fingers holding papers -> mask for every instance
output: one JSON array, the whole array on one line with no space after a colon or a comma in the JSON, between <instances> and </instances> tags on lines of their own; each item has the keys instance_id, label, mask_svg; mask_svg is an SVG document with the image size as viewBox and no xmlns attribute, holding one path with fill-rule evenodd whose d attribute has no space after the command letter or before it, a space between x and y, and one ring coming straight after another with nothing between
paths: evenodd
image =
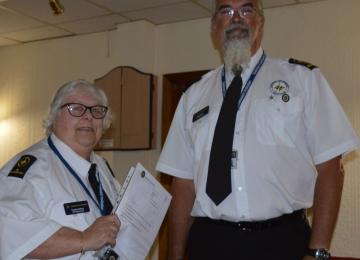
<instances>
[{"instance_id":1,"label":"fingers holding papers","mask_svg":"<svg viewBox=\"0 0 360 260\"><path fill-rule=\"evenodd\" d=\"M115 246L116 242L116 238L119 231L121 223L117 215L109 215L107 216L99 217L93 224L83 231L83 247L84 251L93 250L97 250L101 248L106 245Z\"/></svg>"}]
</instances>

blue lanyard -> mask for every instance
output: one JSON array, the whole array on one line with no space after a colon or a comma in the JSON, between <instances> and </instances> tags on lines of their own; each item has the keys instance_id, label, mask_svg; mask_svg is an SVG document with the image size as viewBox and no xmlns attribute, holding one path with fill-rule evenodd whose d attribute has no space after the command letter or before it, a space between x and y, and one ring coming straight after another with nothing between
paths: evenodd
<instances>
[{"instance_id":1,"label":"blue lanyard","mask_svg":"<svg viewBox=\"0 0 360 260\"><path fill-rule=\"evenodd\" d=\"M263 52L261 57L250 76L245 85L245 86L241 92L239 100L238 108L239 108L248 91L254 80L257 74L264 62L266 58L266 56L265 52ZM222 91L224 98L227 90L226 87L226 80L225 71L225 67L223 67L222 74Z\"/></svg>"},{"instance_id":2,"label":"blue lanyard","mask_svg":"<svg viewBox=\"0 0 360 260\"><path fill-rule=\"evenodd\" d=\"M91 194L89 190L83 182L79 176L72 168L60 153L49 136L47 141L48 141L49 146L58 157L65 166L73 176L79 183L98 208L103 216L105 215L104 209L104 205L103 192L101 188L101 183L100 186L99 190L100 192L100 206L98 203ZM97 176L100 180L98 173Z\"/></svg>"}]
</instances>

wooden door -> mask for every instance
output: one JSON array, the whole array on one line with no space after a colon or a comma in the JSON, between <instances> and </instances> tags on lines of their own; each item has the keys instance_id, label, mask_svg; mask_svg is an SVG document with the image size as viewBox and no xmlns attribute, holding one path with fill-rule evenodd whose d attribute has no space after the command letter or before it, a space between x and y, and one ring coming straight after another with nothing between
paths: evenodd
<instances>
[{"instance_id":1,"label":"wooden door","mask_svg":"<svg viewBox=\"0 0 360 260\"><path fill-rule=\"evenodd\" d=\"M98 150L127 150L150 149L155 146L156 116L156 97L157 93L156 88L156 77L151 74L142 72L134 68L126 66L122 66L112 70L104 76L95 80L95 84L102 88L105 92L108 98L110 107L112 108L114 117L111 126L105 132L96 148Z\"/></svg>"},{"instance_id":2,"label":"wooden door","mask_svg":"<svg viewBox=\"0 0 360 260\"><path fill-rule=\"evenodd\" d=\"M121 79L122 69L119 67L114 69L109 72L104 76L100 78L95 80L95 84L103 89L107 96L109 104L112 110L115 115L115 117L112 121L110 128L105 131L96 148L96 149L100 149L107 148L111 149L114 147L120 147L121 134L119 130L120 126L119 114L120 113L116 112L121 110L121 103L119 102L122 98L121 87L120 89L121 83Z\"/></svg>"},{"instance_id":3,"label":"wooden door","mask_svg":"<svg viewBox=\"0 0 360 260\"><path fill-rule=\"evenodd\" d=\"M166 139L167 134L171 124L172 119L176 109L177 105L182 94L189 86L200 79L202 75L209 71L207 70L203 70L201 71L197 71L180 73L172 74L167 74L163 76L163 84L162 117L162 136L161 140L163 145ZM167 217L165 219L159 233L159 260L166 260L167 256ZM171 180L173 179L169 176L161 173L160 180L164 187L170 190Z\"/></svg>"},{"instance_id":4,"label":"wooden door","mask_svg":"<svg viewBox=\"0 0 360 260\"><path fill-rule=\"evenodd\" d=\"M140 72L130 68L123 68L122 73L121 92L122 92L120 109L121 113L120 124L120 132L121 136L120 143L120 147L128 149L147 149L151 148L152 126L152 109L151 111L152 103L152 75Z\"/></svg>"}]
</instances>

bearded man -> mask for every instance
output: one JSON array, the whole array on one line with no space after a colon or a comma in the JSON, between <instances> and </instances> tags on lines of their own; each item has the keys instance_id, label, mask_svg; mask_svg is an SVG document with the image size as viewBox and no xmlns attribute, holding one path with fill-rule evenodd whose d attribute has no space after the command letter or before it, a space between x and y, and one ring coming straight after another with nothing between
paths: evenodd
<instances>
[{"instance_id":1,"label":"bearded man","mask_svg":"<svg viewBox=\"0 0 360 260\"><path fill-rule=\"evenodd\" d=\"M187 248L190 260L234 259L255 260L271 259L282 260L330 259L329 248L338 213L343 181L342 155L357 148L360 142L329 85L318 68L310 64L292 59L282 60L267 57L261 45L265 20L261 0L217 0L211 28L214 39L223 55L224 65L208 73L184 93L179 103L166 141L157 165L157 170L173 176L172 191L173 198L169 213L169 259L183 260ZM305 210L313 206L312 224L310 229Z\"/></svg>"}]
</instances>

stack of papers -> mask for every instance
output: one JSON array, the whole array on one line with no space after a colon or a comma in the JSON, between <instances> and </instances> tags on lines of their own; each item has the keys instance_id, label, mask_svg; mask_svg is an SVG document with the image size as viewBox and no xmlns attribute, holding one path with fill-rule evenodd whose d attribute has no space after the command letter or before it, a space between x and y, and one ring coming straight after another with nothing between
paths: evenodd
<instances>
[{"instance_id":1,"label":"stack of papers","mask_svg":"<svg viewBox=\"0 0 360 260\"><path fill-rule=\"evenodd\" d=\"M147 256L161 225L170 204L171 196L153 176L139 163L134 167L131 168L120 191L119 196L114 206L113 212L118 215L121 222L121 226L117 238L116 246L112 250L118 254L120 260L143 260Z\"/></svg>"}]
</instances>

